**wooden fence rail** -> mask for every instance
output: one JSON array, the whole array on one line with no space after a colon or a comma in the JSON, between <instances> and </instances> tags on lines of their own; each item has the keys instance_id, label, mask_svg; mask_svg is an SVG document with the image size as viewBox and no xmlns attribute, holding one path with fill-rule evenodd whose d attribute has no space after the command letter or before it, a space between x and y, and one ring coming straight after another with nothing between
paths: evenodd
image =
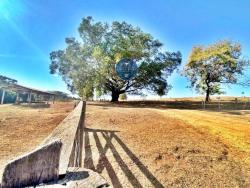
<instances>
[{"instance_id":1,"label":"wooden fence rail","mask_svg":"<svg viewBox=\"0 0 250 188\"><path fill-rule=\"evenodd\" d=\"M20 187L24 186L37 184L39 183L57 179L61 175L66 174L68 167L81 167L82 165L83 136L86 105L86 101L81 101L75 108L58 126L45 140L37 149L32 152L18 158L8 163L2 173L1 179L1 183L0 187L4 188L9 187Z\"/></svg>"}]
</instances>

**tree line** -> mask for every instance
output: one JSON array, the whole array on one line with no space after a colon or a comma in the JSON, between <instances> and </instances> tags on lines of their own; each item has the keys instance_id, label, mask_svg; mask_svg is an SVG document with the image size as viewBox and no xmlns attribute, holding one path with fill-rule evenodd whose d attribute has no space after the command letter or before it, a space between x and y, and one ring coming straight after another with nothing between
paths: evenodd
<instances>
[{"instance_id":1,"label":"tree line","mask_svg":"<svg viewBox=\"0 0 250 188\"><path fill-rule=\"evenodd\" d=\"M182 62L182 56L180 52L169 52L162 49L163 43L156 39L150 34L142 31L139 27L135 27L128 23L115 21L110 24L102 22L95 22L92 17L84 17L81 22L78 29L80 41L73 37L67 37L65 40L67 48L54 51L50 53L51 64L50 65L50 73L60 75L66 83L70 91L74 92L87 99L91 98L95 95L100 96L106 94L110 94L113 102L118 101L120 95L126 93L143 95L143 91L151 92L161 96L166 94L173 87L167 82L167 78L179 67ZM222 40L208 46L197 46L193 47L188 60L181 74L186 76L190 82L190 87L196 88L197 93L206 94L205 100L210 101L210 95L224 93L221 89L222 84L239 84L239 77L243 74L246 67L250 63L242 57L242 49L240 44L232 41ZM137 62L138 70L136 77L128 81L120 79L116 73L115 68L116 63L123 58L128 58Z\"/></svg>"}]
</instances>

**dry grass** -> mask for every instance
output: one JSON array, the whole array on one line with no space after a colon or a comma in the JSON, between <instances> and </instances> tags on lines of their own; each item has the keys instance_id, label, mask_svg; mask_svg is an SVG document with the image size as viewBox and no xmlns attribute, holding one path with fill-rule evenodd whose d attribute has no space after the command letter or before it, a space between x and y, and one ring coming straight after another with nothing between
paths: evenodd
<instances>
[{"instance_id":1,"label":"dry grass","mask_svg":"<svg viewBox=\"0 0 250 188\"><path fill-rule=\"evenodd\" d=\"M250 187L250 163L249 159L250 153L250 110L231 110L218 111L211 109L205 111L200 109L199 101L187 101L183 99L179 101L147 102L127 102L115 104L105 103L88 103L87 107L86 122L87 127L84 136L84 166L94 170L103 175L115 188L126 187L193 187ZM48 108L33 108L5 105L0 107L0 160L4 161L32 149L42 141L72 109L74 105L67 103L60 103Z\"/></svg>"},{"instance_id":2,"label":"dry grass","mask_svg":"<svg viewBox=\"0 0 250 188\"><path fill-rule=\"evenodd\" d=\"M238 150L247 153L245 160L250 164L250 158L247 158L247 156L250 156L250 111L248 110L238 110L222 111L218 112L201 110L185 110L169 109L165 111L162 114L179 119L186 123L191 125L196 128L205 132L208 132L217 137L221 139L226 143L234 147Z\"/></svg>"},{"instance_id":3,"label":"dry grass","mask_svg":"<svg viewBox=\"0 0 250 188\"><path fill-rule=\"evenodd\" d=\"M85 134L85 166L94 170L102 174L115 187L161 187L250 187L250 163L248 163L250 139L248 125L249 127L250 111L226 111L220 112L189 109L184 109L188 106L183 106L183 109L166 108L165 104L152 104L124 103L120 104L100 103L89 103L87 107L87 128Z\"/></svg>"},{"instance_id":4,"label":"dry grass","mask_svg":"<svg viewBox=\"0 0 250 188\"><path fill-rule=\"evenodd\" d=\"M51 132L69 113L74 107L72 102L62 102L53 104L48 108L37 108L25 107L14 105L1 105L0 108L0 168L8 160L10 160L17 156L22 154L33 149L48 136Z\"/></svg>"}]
</instances>

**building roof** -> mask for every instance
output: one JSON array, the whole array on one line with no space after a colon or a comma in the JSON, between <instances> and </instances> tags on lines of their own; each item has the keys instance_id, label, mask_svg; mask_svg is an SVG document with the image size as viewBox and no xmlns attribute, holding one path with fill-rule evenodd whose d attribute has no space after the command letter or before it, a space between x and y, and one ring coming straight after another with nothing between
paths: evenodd
<instances>
[{"instance_id":1,"label":"building roof","mask_svg":"<svg viewBox=\"0 0 250 188\"><path fill-rule=\"evenodd\" d=\"M37 94L50 95L56 95L56 94L45 91L39 90L37 89L24 86L14 83L1 83L0 86L0 88L16 92L25 93L31 93L29 92Z\"/></svg>"}]
</instances>

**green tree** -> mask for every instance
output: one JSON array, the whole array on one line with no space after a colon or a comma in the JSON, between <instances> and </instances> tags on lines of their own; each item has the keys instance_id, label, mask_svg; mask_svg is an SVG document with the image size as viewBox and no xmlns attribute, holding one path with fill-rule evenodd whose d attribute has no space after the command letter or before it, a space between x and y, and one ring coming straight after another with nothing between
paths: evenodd
<instances>
[{"instance_id":1,"label":"green tree","mask_svg":"<svg viewBox=\"0 0 250 188\"><path fill-rule=\"evenodd\" d=\"M51 60L50 71L52 74L57 73L62 76L71 91L75 91L81 96L88 98L92 98L95 90L98 95L111 93L112 101L118 101L119 95L130 92L140 94L141 89L149 90L159 95L164 95L171 87L167 82L167 78L177 67L181 62L181 56L180 52L166 52L161 50L162 45L159 41L154 39L150 34L144 32L139 28L131 25L125 22L119 22L115 21L110 25L106 23L98 22L94 22L92 17L83 18L78 29L80 35L81 43L74 38L66 38L66 49L51 52L50 56ZM135 60L138 64L138 74L134 79L127 81L121 80L117 75L115 71L115 64L123 58L129 58Z\"/></svg>"},{"instance_id":2,"label":"green tree","mask_svg":"<svg viewBox=\"0 0 250 188\"><path fill-rule=\"evenodd\" d=\"M193 48L186 65L184 69L184 75L189 79L191 83L191 87L194 87L198 93L205 93L206 95L205 101L206 99L207 103L210 99L210 95L217 94L222 94L223 92L221 89L221 84L236 84L239 76L243 74L244 68L248 62L241 57L241 45L230 41L220 41L206 47L201 46L197 46Z\"/></svg>"},{"instance_id":3,"label":"green tree","mask_svg":"<svg viewBox=\"0 0 250 188\"><path fill-rule=\"evenodd\" d=\"M124 94L121 94L119 98L124 101L128 100L127 99L127 97L126 93L122 93Z\"/></svg>"}]
</instances>

